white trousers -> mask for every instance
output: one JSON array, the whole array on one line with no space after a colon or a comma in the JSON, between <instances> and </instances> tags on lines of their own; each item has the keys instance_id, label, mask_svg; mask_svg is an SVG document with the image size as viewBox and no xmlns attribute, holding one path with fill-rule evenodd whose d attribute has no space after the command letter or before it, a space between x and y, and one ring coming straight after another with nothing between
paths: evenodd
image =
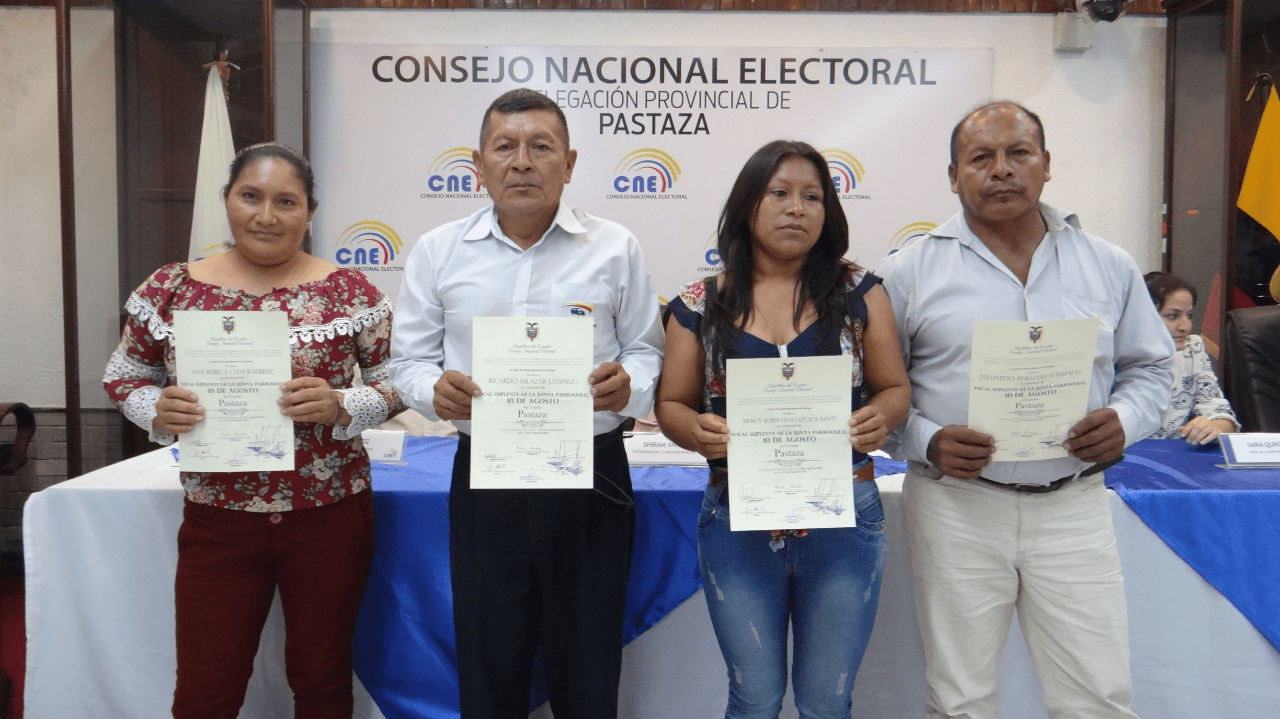
<instances>
[{"instance_id":1,"label":"white trousers","mask_svg":"<svg viewBox=\"0 0 1280 719\"><path fill-rule=\"evenodd\" d=\"M922 476L914 463L907 473L903 492L918 619L923 641L929 692L925 716L931 719L995 719L997 667L1015 608L1043 686L1046 708L1053 719L1133 719L1126 605L1109 504L1101 474L1073 481L1055 492L1039 494L1020 493L975 481Z\"/></svg>"}]
</instances>

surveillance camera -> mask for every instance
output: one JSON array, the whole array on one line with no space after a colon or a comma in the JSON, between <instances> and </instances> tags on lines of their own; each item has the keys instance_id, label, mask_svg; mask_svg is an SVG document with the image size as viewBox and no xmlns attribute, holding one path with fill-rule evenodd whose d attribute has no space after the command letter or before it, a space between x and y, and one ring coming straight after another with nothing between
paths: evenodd
<instances>
[{"instance_id":1,"label":"surveillance camera","mask_svg":"<svg viewBox=\"0 0 1280 719\"><path fill-rule=\"evenodd\" d=\"M1127 5L1131 0L1078 0L1078 11L1095 21L1112 22L1125 13Z\"/></svg>"}]
</instances>

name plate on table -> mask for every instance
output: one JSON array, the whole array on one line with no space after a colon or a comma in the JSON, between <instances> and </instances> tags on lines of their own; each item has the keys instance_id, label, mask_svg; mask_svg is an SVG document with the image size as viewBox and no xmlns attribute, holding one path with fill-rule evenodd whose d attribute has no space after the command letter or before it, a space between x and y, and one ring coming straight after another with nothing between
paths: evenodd
<instances>
[{"instance_id":1,"label":"name plate on table","mask_svg":"<svg viewBox=\"0 0 1280 719\"><path fill-rule=\"evenodd\" d=\"M370 460L382 462L403 464L403 450L405 439L405 432L398 430L380 430L370 429L362 432L362 443Z\"/></svg>"},{"instance_id":2,"label":"name plate on table","mask_svg":"<svg viewBox=\"0 0 1280 719\"><path fill-rule=\"evenodd\" d=\"M630 464L640 466L701 466L706 464L706 460L702 455L680 447L659 433L636 433L624 436L624 441L628 458Z\"/></svg>"},{"instance_id":3,"label":"name plate on table","mask_svg":"<svg viewBox=\"0 0 1280 719\"><path fill-rule=\"evenodd\" d=\"M1219 435L1219 441L1227 468L1280 468L1280 433L1224 433Z\"/></svg>"}]
</instances>

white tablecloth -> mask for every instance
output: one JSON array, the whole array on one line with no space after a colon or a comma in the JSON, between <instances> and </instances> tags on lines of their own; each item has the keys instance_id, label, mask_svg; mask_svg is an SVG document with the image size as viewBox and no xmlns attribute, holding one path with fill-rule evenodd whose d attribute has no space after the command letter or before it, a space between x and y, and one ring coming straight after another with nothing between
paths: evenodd
<instances>
[{"instance_id":1,"label":"white tablecloth","mask_svg":"<svg viewBox=\"0 0 1280 719\"><path fill-rule=\"evenodd\" d=\"M174 681L173 579L182 494L166 451L159 450L58 485L32 496L25 509L27 659L24 715L29 719L160 719L168 716ZM1113 494L1111 500L1128 593L1136 712L1147 719L1273 719L1280 710L1280 655L1226 600L1180 560ZM625 649L620 716L630 719L717 719L723 716L727 679L700 593ZM880 483L889 534L885 575L876 627L855 686L853 718L902 719L921 716L925 686L902 524L901 478L883 478ZM268 621L242 718L271 719L290 715L289 692L283 676L283 623L277 607ZM1010 719L1046 718L1033 667L1015 623L1001 666L1001 715ZM356 686L356 719L383 718L365 691ZM788 700L781 717L797 717ZM552 716L545 706L533 716Z\"/></svg>"}]
</instances>

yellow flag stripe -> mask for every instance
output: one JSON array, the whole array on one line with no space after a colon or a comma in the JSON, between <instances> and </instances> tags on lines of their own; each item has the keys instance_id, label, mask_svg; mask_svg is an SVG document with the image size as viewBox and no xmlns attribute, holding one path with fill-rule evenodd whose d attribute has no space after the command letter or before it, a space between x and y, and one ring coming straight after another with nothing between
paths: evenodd
<instances>
[{"instance_id":1,"label":"yellow flag stripe","mask_svg":"<svg viewBox=\"0 0 1280 719\"><path fill-rule=\"evenodd\" d=\"M1272 233L1275 238L1280 239L1280 104L1276 90L1272 86L1249 158L1238 201L1238 207L1250 215Z\"/></svg>"}]
</instances>

